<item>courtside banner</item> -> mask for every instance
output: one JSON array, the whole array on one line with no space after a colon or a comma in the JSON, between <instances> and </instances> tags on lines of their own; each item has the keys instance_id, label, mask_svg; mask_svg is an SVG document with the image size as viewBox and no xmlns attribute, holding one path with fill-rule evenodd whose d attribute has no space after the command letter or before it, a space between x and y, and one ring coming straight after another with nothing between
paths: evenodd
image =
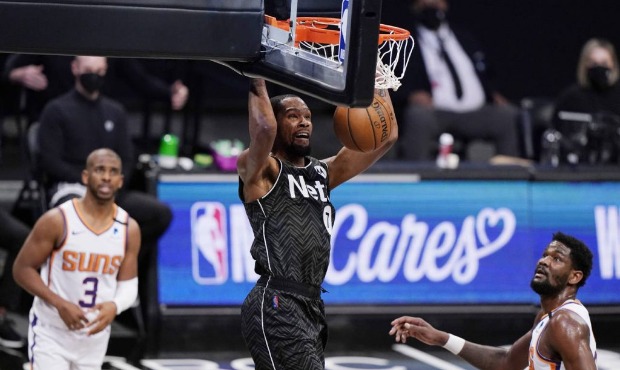
<instances>
[{"instance_id":1,"label":"courtside banner","mask_svg":"<svg viewBox=\"0 0 620 370\"><path fill-rule=\"evenodd\" d=\"M580 298L588 304L620 304L620 182L578 183L511 181L415 181L399 176L362 176L335 189L331 195L336 211L336 220L332 226L332 257L325 281L323 298L329 305L503 304L535 304L539 301L529 286L536 263L554 231L560 230L583 239L595 254L594 268L585 289L579 292ZM241 304L258 277L253 271L254 263L249 252L253 237L243 206L238 197L238 183L235 175L163 175L158 184L158 197L172 207L174 217L168 232L160 239L158 262L159 304L170 306L236 306Z\"/></svg>"}]
</instances>

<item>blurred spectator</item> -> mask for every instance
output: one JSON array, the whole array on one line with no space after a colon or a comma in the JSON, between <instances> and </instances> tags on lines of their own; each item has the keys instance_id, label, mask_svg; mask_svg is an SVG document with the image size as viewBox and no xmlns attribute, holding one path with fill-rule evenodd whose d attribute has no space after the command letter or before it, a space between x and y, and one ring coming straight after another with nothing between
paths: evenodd
<instances>
[{"instance_id":1,"label":"blurred spectator","mask_svg":"<svg viewBox=\"0 0 620 370\"><path fill-rule=\"evenodd\" d=\"M518 114L517 108L512 105L493 87L485 54L476 39L465 30L448 23L448 0L411 0L411 9L415 26L412 30L416 44L409 70L403 82L402 91L407 94L400 138L400 152L404 159L422 161L434 159L438 138L443 131L452 134L457 140L467 142L478 139L494 142L496 154L512 157L519 157L519 144L516 121Z\"/></svg>"},{"instance_id":2,"label":"blurred spectator","mask_svg":"<svg viewBox=\"0 0 620 370\"><path fill-rule=\"evenodd\" d=\"M560 93L555 103L555 108L553 116L553 125L561 135L561 143L563 154L562 161L575 164L580 162L593 163L618 162L618 154L620 119L620 84L618 84L620 73L615 47L608 40L592 38L583 45L577 67L575 83Z\"/></svg>"},{"instance_id":3,"label":"blurred spectator","mask_svg":"<svg viewBox=\"0 0 620 370\"><path fill-rule=\"evenodd\" d=\"M74 80L71 70L71 62L74 56L45 55L13 54L8 57L4 66L4 77L14 84L26 87L24 106L22 107L30 122L36 122L44 106L51 100L70 90L73 86ZM188 89L182 81L178 79L170 83L159 76L150 73L138 59L130 58L109 59L108 83L101 88L105 95L116 96L115 91L126 83L146 99L169 102L172 109L179 110L185 106L189 93Z\"/></svg>"},{"instance_id":4,"label":"blurred spectator","mask_svg":"<svg viewBox=\"0 0 620 370\"><path fill-rule=\"evenodd\" d=\"M13 217L5 210L0 208L0 240L2 240L2 249L5 249L6 255L3 262L4 268L0 277L0 346L11 348L21 348L25 343L22 337L16 331L14 327L14 322L7 315L8 312L18 312L21 308L21 294L23 290L16 284L12 276L11 267L17 254L28 235L30 228L20 221Z\"/></svg>"},{"instance_id":5,"label":"blurred spectator","mask_svg":"<svg viewBox=\"0 0 620 370\"><path fill-rule=\"evenodd\" d=\"M167 229L172 219L171 209L152 195L137 191L126 190L126 185L130 182L131 172L134 167L132 152L133 146L129 136L124 108L117 102L103 95L99 90L103 85L107 70L106 58L100 57L78 56L70 63L75 85L73 89L48 103L41 114L38 141L41 155L39 159L40 167L50 181L50 206L55 206L71 198L83 196L86 190L80 179L84 162L89 153L95 149L104 147L114 150L123 160L124 186L116 196L116 203L128 212L139 223L141 230L143 247L140 252L140 273L142 280L146 283L147 255L156 249L158 239Z\"/></svg>"},{"instance_id":6,"label":"blurred spectator","mask_svg":"<svg viewBox=\"0 0 620 370\"><path fill-rule=\"evenodd\" d=\"M620 86L618 82L620 74L615 48L608 40L594 38L587 41L582 48L578 63L576 74L576 83L565 89L559 96L556 102L556 107L554 117L557 118L559 111L569 111L593 114L599 112L606 111L620 116Z\"/></svg>"}]
</instances>

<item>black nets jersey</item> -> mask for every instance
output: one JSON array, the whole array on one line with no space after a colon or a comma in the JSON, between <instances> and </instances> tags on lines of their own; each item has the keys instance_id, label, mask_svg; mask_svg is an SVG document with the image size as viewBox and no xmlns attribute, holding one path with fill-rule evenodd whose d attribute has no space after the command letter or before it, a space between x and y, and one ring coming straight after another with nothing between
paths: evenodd
<instances>
[{"instance_id":1,"label":"black nets jersey","mask_svg":"<svg viewBox=\"0 0 620 370\"><path fill-rule=\"evenodd\" d=\"M327 165L312 157L306 157L307 165L303 167L297 167L277 159L280 165L280 172L272 188L267 194L255 201L244 204L255 238L251 248L251 254L255 261L255 272L260 275L267 275L292 281L321 286L329 264L331 230L335 216L335 210L330 201ZM239 196L243 200L243 184L240 179Z\"/></svg>"}]
</instances>

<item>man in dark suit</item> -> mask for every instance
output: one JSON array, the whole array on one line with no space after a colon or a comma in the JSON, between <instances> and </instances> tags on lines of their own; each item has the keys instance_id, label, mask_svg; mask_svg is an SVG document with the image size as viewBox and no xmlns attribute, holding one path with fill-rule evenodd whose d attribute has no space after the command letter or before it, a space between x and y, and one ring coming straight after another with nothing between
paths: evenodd
<instances>
[{"instance_id":1,"label":"man in dark suit","mask_svg":"<svg viewBox=\"0 0 620 370\"><path fill-rule=\"evenodd\" d=\"M441 133L446 132L465 142L478 139L492 142L495 146L495 154L511 157L519 157L517 121L518 110L505 99L492 85L484 52L476 40L466 31L451 25L447 22L448 0L412 0L411 7L416 26L411 30L416 41L416 46L410 68L403 82L401 96L405 106L400 143L401 154L404 159L421 161L433 159L437 139Z\"/></svg>"}]
</instances>

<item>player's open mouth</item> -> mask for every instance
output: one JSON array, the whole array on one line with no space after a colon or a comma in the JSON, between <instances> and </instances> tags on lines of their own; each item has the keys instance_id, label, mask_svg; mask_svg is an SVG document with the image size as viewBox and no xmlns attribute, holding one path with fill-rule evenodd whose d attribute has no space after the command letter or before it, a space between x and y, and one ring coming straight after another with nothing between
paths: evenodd
<instances>
[{"instance_id":1,"label":"player's open mouth","mask_svg":"<svg viewBox=\"0 0 620 370\"><path fill-rule=\"evenodd\" d=\"M310 137L310 134L307 132L299 132L294 135L294 139L295 141L300 140L304 142L305 142L309 141Z\"/></svg>"},{"instance_id":2,"label":"player's open mouth","mask_svg":"<svg viewBox=\"0 0 620 370\"><path fill-rule=\"evenodd\" d=\"M535 277L546 277L547 275L543 268L537 268L535 272Z\"/></svg>"}]
</instances>

